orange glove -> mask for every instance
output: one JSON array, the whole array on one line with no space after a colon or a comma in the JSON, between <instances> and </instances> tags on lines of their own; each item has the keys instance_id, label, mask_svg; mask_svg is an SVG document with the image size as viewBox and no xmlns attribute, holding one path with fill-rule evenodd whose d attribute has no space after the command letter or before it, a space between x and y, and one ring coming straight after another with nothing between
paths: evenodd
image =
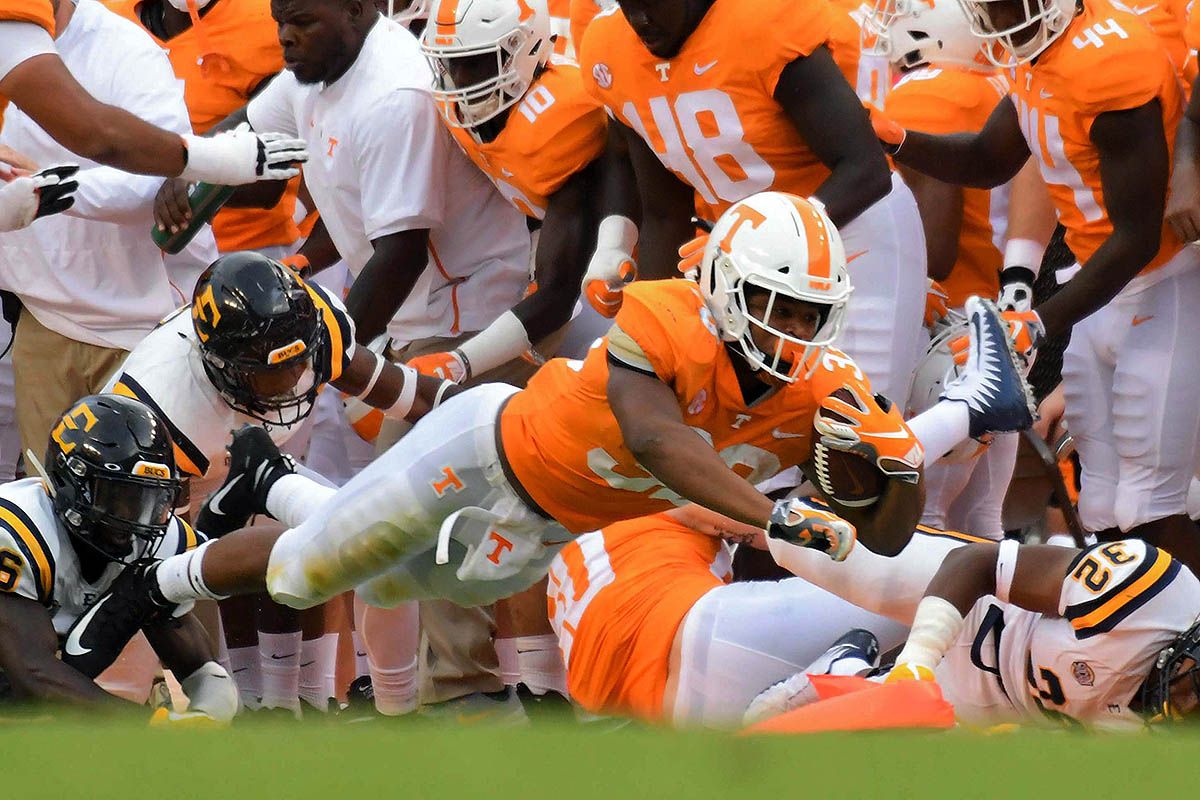
<instances>
[{"instance_id":1,"label":"orange glove","mask_svg":"<svg viewBox=\"0 0 1200 800\"><path fill-rule=\"evenodd\" d=\"M949 310L947 303L948 297L944 289L937 281L930 278L928 282L924 318L924 327L932 329L935 324L948 316Z\"/></svg>"},{"instance_id":2,"label":"orange glove","mask_svg":"<svg viewBox=\"0 0 1200 800\"><path fill-rule=\"evenodd\" d=\"M590 277L591 270L583 288L588 301L596 311L606 318L614 318L623 303L623 287L637 279L637 268L631 258L624 258L615 265L615 274L610 278Z\"/></svg>"},{"instance_id":3,"label":"orange glove","mask_svg":"<svg viewBox=\"0 0 1200 800\"><path fill-rule=\"evenodd\" d=\"M470 371L469 367L458 351L454 351L434 353L416 357L407 361L408 365L422 374L429 376L460 383L470 378Z\"/></svg>"},{"instance_id":4,"label":"orange glove","mask_svg":"<svg viewBox=\"0 0 1200 800\"><path fill-rule=\"evenodd\" d=\"M279 259L280 263L292 270L297 276L304 277L307 275L306 271L311 266L308 257L298 253Z\"/></svg>"},{"instance_id":5,"label":"orange glove","mask_svg":"<svg viewBox=\"0 0 1200 800\"><path fill-rule=\"evenodd\" d=\"M682 245L678 250L679 259L678 268L680 273L685 275L694 270L698 270L703 257L704 250L709 240L709 233L702 233L691 240Z\"/></svg>"},{"instance_id":6,"label":"orange glove","mask_svg":"<svg viewBox=\"0 0 1200 800\"><path fill-rule=\"evenodd\" d=\"M1037 348L1045 337L1045 327L1036 311L1008 311L1002 312L1001 316L1009 324L1009 336L1018 355L1022 357L1027 368L1031 366L1036 353Z\"/></svg>"},{"instance_id":7,"label":"orange glove","mask_svg":"<svg viewBox=\"0 0 1200 800\"><path fill-rule=\"evenodd\" d=\"M369 443L374 443L379 436L385 415L382 410L371 406L359 399L354 397L343 395L343 404L346 419L354 431L360 438Z\"/></svg>"},{"instance_id":8,"label":"orange glove","mask_svg":"<svg viewBox=\"0 0 1200 800\"><path fill-rule=\"evenodd\" d=\"M870 103L865 103L869 112L872 126L876 135L886 152L894 155L901 147L906 137L906 130L884 113L881 109Z\"/></svg>"},{"instance_id":9,"label":"orange glove","mask_svg":"<svg viewBox=\"0 0 1200 800\"><path fill-rule=\"evenodd\" d=\"M633 221L620 215L610 215L601 221L598 229L596 248L589 261L582 283L582 292L594 309L606 318L614 318L622 305L624 286L637 279L637 270L634 258L639 231Z\"/></svg>"}]
</instances>

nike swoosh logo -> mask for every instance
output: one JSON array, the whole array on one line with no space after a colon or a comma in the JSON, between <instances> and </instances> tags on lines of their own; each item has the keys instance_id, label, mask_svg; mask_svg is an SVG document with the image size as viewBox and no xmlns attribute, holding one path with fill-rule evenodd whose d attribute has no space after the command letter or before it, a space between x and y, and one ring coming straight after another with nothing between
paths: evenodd
<instances>
[{"instance_id":1,"label":"nike swoosh logo","mask_svg":"<svg viewBox=\"0 0 1200 800\"><path fill-rule=\"evenodd\" d=\"M807 438L809 434L805 433L791 433L785 432L777 428L772 430L773 438L780 439Z\"/></svg>"},{"instance_id":2,"label":"nike swoosh logo","mask_svg":"<svg viewBox=\"0 0 1200 800\"><path fill-rule=\"evenodd\" d=\"M1137 326L1154 318L1155 315L1148 315L1140 317L1136 316L1133 318L1132 325Z\"/></svg>"},{"instance_id":3,"label":"nike swoosh logo","mask_svg":"<svg viewBox=\"0 0 1200 800\"><path fill-rule=\"evenodd\" d=\"M868 253L870 250L864 250L853 254L846 257L846 263L849 263L858 258Z\"/></svg>"},{"instance_id":4,"label":"nike swoosh logo","mask_svg":"<svg viewBox=\"0 0 1200 800\"><path fill-rule=\"evenodd\" d=\"M228 515L228 512L221 509L220 503L245 475L237 475L217 492L213 495L209 505L211 510L218 515Z\"/></svg>"},{"instance_id":5,"label":"nike swoosh logo","mask_svg":"<svg viewBox=\"0 0 1200 800\"><path fill-rule=\"evenodd\" d=\"M909 432L898 429L894 431L885 433L883 432L872 432L860 431L859 434L864 437L868 437L890 439L903 439L909 437Z\"/></svg>"},{"instance_id":6,"label":"nike swoosh logo","mask_svg":"<svg viewBox=\"0 0 1200 800\"><path fill-rule=\"evenodd\" d=\"M308 662L306 662L299 664L300 668L305 668L310 666L316 663L315 659Z\"/></svg>"},{"instance_id":7,"label":"nike swoosh logo","mask_svg":"<svg viewBox=\"0 0 1200 800\"><path fill-rule=\"evenodd\" d=\"M235 674L245 671L249 668L247 667L244 667L240 668L236 668L232 670L232 673Z\"/></svg>"},{"instance_id":8,"label":"nike swoosh logo","mask_svg":"<svg viewBox=\"0 0 1200 800\"><path fill-rule=\"evenodd\" d=\"M294 652L293 653L284 655L271 654L271 659L276 660L281 660L290 658L294 657L298 654Z\"/></svg>"},{"instance_id":9,"label":"nike swoosh logo","mask_svg":"<svg viewBox=\"0 0 1200 800\"><path fill-rule=\"evenodd\" d=\"M698 76L702 75L717 65L718 60L714 60L706 65L695 64L694 69L694 73Z\"/></svg>"},{"instance_id":10,"label":"nike swoosh logo","mask_svg":"<svg viewBox=\"0 0 1200 800\"><path fill-rule=\"evenodd\" d=\"M1041 99L1049 99L1053 97L1053 94L1043 89L1039 92Z\"/></svg>"},{"instance_id":11,"label":"nike swoosh logo","mask_svg":"<svg viewBox=\"0 0 1200 800\"><path fill-rule=\"evenodd\" d=\"M85 655L92 652L91 648L85 648L80 641L83 631L100 608L112 595L105 595L92 606L84 616L80 618L70 632L66 641L64 649L67 654L76 657Z\"/></svg>"}]
</instances>

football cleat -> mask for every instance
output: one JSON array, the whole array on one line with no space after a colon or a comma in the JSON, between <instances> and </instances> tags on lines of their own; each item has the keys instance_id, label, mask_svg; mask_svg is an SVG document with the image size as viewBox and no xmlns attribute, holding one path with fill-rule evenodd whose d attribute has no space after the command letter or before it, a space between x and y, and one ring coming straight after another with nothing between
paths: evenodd
<instances>
[{"instance_id":1,"label":"football cleat","mask_svg":"<svg viewBox=\"0 0 1200 800\"><path fill-rule=\"evenodd\" d=\"M176 606L165 599L159 591L156 578L158 561L146 559L132 563L119 574L109 589L69 629L62 649L61 660L85 675L93 679L113 663L133 636L145 626L167 619Z\"/></svg>"},{"instance_id":2,"label":"football cleat","mask_svg":"<svg viewBox=\"0 0 1200 800\"><path fill-rule=\"evenodd\" d=\"M266 500L271 488L280 477L295 473L295 463L291 456L281 453L265 429L248 425L235 432L228 450L230 457L229 472L222 486L205 501L197 518L197 528L211 536L218 536L245 527L254 514L267 513Z\"/></svg>"},{"instance_id":3,"label":"football cleat","mask_svg":"<svg viewBox=\"0 0 1200 800\"><path fill-rule=\"evenodd\" d=\"M939 398L965 402L969 410L969 434L975 440L988 434L1023 430L1031 426L1036 417L1036 404L1029 386L1022 373L1021 362L1008 335L1008 326L992 301L972 296L966 303L969 337L967 361L960 376L946 386Z\"/></svg>"},{"instance_id":4,"label":"football cleat","mask_svg":"<svg viewBox=\"0 0 1200 800\"><path fill-rule=\"evenodd\" d=\"M811 683L809 675L857 675L875 666L879 656L879 646L877 638L872 632L864 629L853 629L837 640L807 668L763 690L748 706L743 718L744 725L751 725L820 700Z\"/></svg>"},{"instance_id":5,"label":"football cleat","mask_svg":"<svg viewBox=\"0 0 1200 800\"><path fill-rule=\"evenodd\" d=\"M513 727L528 724L529 719L514 687L508 687L497 692L477 692L440 703L424 705L419 709L419 716L425 719L450 721L466 725L474 725L479 724L502 727Z\"/></svg>"}]
</instances>

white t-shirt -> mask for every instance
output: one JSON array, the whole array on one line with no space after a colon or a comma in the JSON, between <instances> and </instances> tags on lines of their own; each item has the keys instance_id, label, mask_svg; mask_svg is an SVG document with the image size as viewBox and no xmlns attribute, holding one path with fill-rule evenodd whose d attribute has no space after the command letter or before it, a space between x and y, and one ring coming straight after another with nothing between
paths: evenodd
<instances>
[{"instance_id":1,"label":"white t-shirt","mask_svg":"<svg viewBox=\"0 0 1200 800\"><path fill-rule=\"evenodd\" d=\"M306 138L311 159L305 166L306 183L335 245L354 276L359 274L373 253L371 241L400 231L430 228L430 262L388 329L399 342L480 330L520 300L527 285L530 239L524 217L507 203L482 172L461 153L442 124L429 89L433 76L413 36L403 27L380 16L351 68L333 84L301 84L289 70L281 73L247 106L248 118L254 129L280 131Z\"/></svg>"},{"instance_id":2,"label":"white t-shirt","mask_svg":"<svg viewBox=\"0 0 1200 800\"><path fill-rule=\"evenodd\" d=\"M106 347L130 349L179 304L179 297L190 297L192 286L172 289L162 254L150 239L153 200L163 179L130 174L83 159L65 149L19 109L9 107L0 134L0 141L43 165L80 163L75 204L69 211L36 221L31 227L0 236L0 287L18 293L27 310L43 325L71 339ZM184 134L191 131L180 82L176 78L166 55L141 28L111 12L93 0L82 0L54 44L71 74L98 100L122 108L161 128ZM207 229L200 236L212 237Z\"/></svg>"},{"instance_id":3,"label":"white t-shirt","mask_svg":"<svg viewBox=\"0 0 1200 800\"><path fill-rule=\"evenodd\" d=\"M34 56L56 52L54 41L46 30L34 23L14 21L0 21L0 80L6 77L15 67Z\"/></svg>"}]
</instances>

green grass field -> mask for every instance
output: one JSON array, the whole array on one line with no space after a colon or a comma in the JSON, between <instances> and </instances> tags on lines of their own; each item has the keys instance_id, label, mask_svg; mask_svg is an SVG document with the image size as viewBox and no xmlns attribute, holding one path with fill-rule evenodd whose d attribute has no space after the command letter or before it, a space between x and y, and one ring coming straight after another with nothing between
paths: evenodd
<instances>
[{"instance_id":1,"label":"green grass field","mask_svg":"<svg viewBox=\"0 0 1200 800\"><path fill-rule=\"evenodd\" d=\"M163 798L222 798L356 800L367 798L495 798L499 800L568 800L678 797L735 800L746 797L1060 798L1075 797L1138 799L1168 790L1188 792L1200 770L1200 735L1194 732L1133 736L1100 736L1028 730L994 737L966 733L846 734L805 737L739 737L710 734L681 734L633 727L603 734L565 723L544 723L521 729L465 728L426 722L372 723L363 725L250 723L219 731L151 730L138 720L15 724L0 727L6 794L27 798Z\"/></svg>"}]
</instances>

